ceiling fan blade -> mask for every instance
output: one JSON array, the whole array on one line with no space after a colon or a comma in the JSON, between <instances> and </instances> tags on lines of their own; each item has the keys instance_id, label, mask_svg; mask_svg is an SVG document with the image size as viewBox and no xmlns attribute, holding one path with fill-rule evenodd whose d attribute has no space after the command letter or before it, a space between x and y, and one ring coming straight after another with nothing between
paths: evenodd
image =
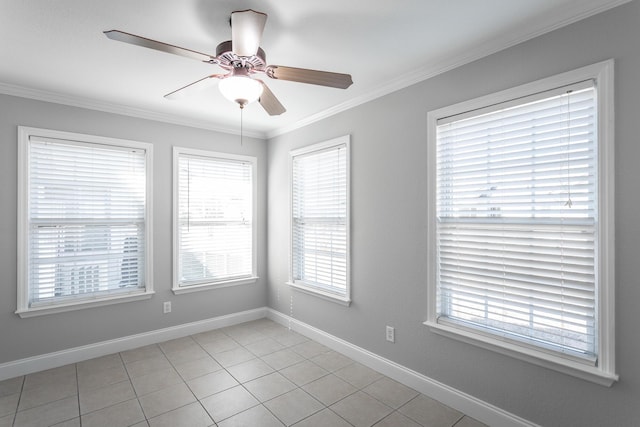
<instances>
[{"instance_id":1,"label":"ceiling fan blade","mask_svg":"<svg viewBox=\"0 0 640 427\"><path fill-rule=\"evenodd\" d=\"M260 45L262 34L266 23L267 15L263 13L254 11L250 9L248 10L232 12L231 16L232 38L232 51L238 56L250 57L256 54Z\"/></svg>"},{"instance_id":2,"label":"ceiling fan blade","mask_svg":"<svg viewBox=\"0 0 640 427\"><path fill-rule=\"evenodd\" d=\"M270 77L276 79L319 85L337 88L346 89L353 83L351 75L338 73L282 66L273 65L269 65L266 70L266 74Z\"/></svg>"},{"instance_id":3,"label":"ceiling fan blade","mask_svg":"<svg viewBox=\"0 0 640 427\"><path fill-rule=\"evenodd\" d=\"M211 63L217 63L216 58L210 55L161 42L143 37L117 30L104 31L104 33L107 37L113 40L119 41L164 52L178 55L193 59Z\"/></svg>"},{"instance_id":4,"label":"ceiling fan blade","mask_svg":"<svg viewBox=\"0 0 640 427\"><path fill-rule=\"evenodd\" d=\"M285 108L279 101L273 93L263 81L256 79L258 81L263 85L263 91L259 99L259 103L268 114L272 116L281 114L287 111Z\"/></svg>"},{"instance_id":5,"label":"ceiling fan blade","mask_svg":"<svg viewBox=\"0 0 640 427\"><path fill-rule=\"evenodd\" d=\"M196 81L163 96L166 98L172 100L180 99L194 94L203 90L213 85L216 81L225 77L225 74L214 74L201 79Z\"/></svg>"}]
</instances>

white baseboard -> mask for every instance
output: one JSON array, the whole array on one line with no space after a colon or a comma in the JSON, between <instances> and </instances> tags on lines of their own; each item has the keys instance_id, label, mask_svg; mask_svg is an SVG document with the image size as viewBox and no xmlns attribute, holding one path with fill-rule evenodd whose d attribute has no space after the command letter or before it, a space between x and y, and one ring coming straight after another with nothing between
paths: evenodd
<instances>
[{"instance_id":1,"label":"white baseboard","mask_svg":"<svg viewBox=\"0 0 640 427\"><path fill-rule=\"evenodd\" d=\"M269 308L266 317L355 360L360 363L389 377L467 415L492 427L540 427L535 424L467 394L446 385L396 363L327 333L314 327Z\"/></svg>"},{"instance_id":2,"label":"white baseboard","mask_svg":"<svg viewBox=\"0 0 640 427\"><path fill-rule=\"evenodd\" d=\"M128 350L143 346L157 343L194 334L263 318L267 316L267 307L260 308L227 315L138 334L50 353L0 364L0 381L11 378L86 360L93 358Z\"/></svg>"},{"instance_id":3,"label":"white baseboard","mask_svg":"<svg viewBox=\"0 0 640 427\"><path fill-rule=\"evenodd\" d=\"M266 317L310 338L367 366L397 381L493 427L538 427L537 425L510 413L389 360L291 317L269 308L264 307L171 327L46 354L0 364L0 381L11 378L111 354L211 330L246 322Z\"/></svg>"}]
</instances>

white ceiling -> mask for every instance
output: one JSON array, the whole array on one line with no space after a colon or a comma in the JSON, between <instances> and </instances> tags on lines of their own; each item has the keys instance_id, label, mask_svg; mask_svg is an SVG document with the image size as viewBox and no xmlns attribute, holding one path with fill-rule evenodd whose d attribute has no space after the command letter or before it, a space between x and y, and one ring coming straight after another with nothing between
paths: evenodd
<instances>
[{"instance_id":1,"label":"white ceiling","mask_svg":"<svg viewBox=\"0 0 640 427\"><path fill-rule=\"evenodd\" d=\"M116 29L213 55L217 44L230 38L229 16L232 11L250 8L269 14L261 45L267 54L267 63L352 74L355 84L345 90L268 79L267 84L288 110L282 116L269 117L256 102L244 110L244 133L260 137L273 136L417 82L444 71L628 1L624 0L326 0L318 1L276 0L0 0L0 92L235 133L239 131L240 115L238 107L228 101L213 87L189 98L169 101L162 96L193 81L220 71L218 67L182 57L109 40L102 31Z\"/></svg>"}]
</instances>

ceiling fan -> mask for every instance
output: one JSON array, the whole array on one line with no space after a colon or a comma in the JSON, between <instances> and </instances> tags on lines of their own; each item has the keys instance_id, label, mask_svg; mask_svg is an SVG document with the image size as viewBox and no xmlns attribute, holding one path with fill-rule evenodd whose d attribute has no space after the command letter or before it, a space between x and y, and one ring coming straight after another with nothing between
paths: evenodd
<instances>
[{"instance_id":1,"label":"ceiling fan","mask_svg":"<svg viewBox=\"0 0 640 427\"><path fill-rule=\"evenodd\" d=\"M217 46L215 56L176 46L117 30L110 30L103 33L110 39L178 55L216 65L223 69L225 73L210 75L165 95L166 99L175 99L191 94L208 86L212 79L219 80L219 89L225 97L237 103L242 108L249 103L258 100L260 104L269 115L279 115L287 111L263 81L252 76L263 74L269 78L346 89L353 83L351 76L346 74L274 65L267 65L265 51L259 46L268 14L250 10L232 11L230 21L232 32L232 39L221 43Z\"/></svg>"}]
</instances>

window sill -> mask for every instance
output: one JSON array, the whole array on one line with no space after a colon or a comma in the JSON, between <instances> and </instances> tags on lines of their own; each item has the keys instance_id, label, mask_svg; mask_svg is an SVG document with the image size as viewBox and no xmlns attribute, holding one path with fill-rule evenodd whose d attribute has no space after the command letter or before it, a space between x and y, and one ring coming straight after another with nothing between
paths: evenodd
<instances>
[{"instance_id":1,"label":"window sill","mask_svg":"<svg viewBox=\"0 0 640 427\"><path fill-rule=\"evenodd\" d=\"M617 374L605 371L595 366L588 365L567 359L548 353L531 349L508 342L474 333L451 326L429 321L425 321L424 325L428 326L434 333L473 345L521 360L601 385L609 387L620 378Z\"/></svg>"},{"instance_id":2,"label":"window sill","mask_svg":"<svg viewBox=\"0 0 640 427\"><path fill-rule=\"evenodd\" d=\"M337 303L348 307L351 303L351 299L346 296L342 296L328 292L324 291L297 283L289 281L285 283L290 286L292 289L314 296L327 300L331 302Z\"/></svg>"},{"instance_id":3,"label":"window sill","mask_svg":"<svg viewBox=\"0 0 640 427\"><path fill-rule=\"evenodd\" d=\"M232 279L224 281L206 283L183 286L174 286L172 289L173 293L177 295L180 294L196 292L228 287L255 283L258 279L257 275L250 277L238 279Z\"/></svg>"},{"instance_id":4,"label":"window sill","mask_svg":"<svg viewBox=\"0 0 640 427\"><path fill-rule=\"evenodd\" d=\"M20 309L15 312L22 318L26 318L78 310L108 305L137 301L146 299L150 299L155 292L153 291L146 291L138 293L129 293L122 295L115 295L88 300L84 300L72 301L64 303L38 306L24 309Z\"/></svg>"}]
</instances>

